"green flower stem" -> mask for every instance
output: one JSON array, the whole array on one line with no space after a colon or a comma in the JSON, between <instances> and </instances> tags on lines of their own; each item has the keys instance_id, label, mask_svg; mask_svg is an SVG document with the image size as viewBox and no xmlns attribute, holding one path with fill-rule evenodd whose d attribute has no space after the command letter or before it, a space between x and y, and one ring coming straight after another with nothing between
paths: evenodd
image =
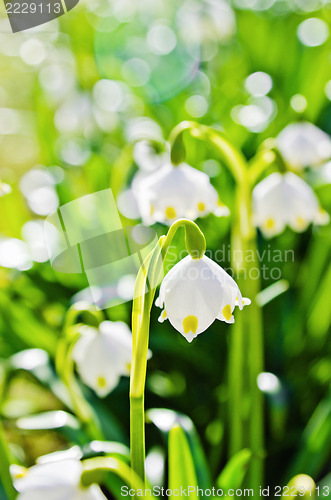
<instances>
[{"instance_id":1,"label":"green flower stem","mask_svg":"<svg viewBox=\"0 0 331 500\"><path fill-rule=\"evenodd\" d=\"M83 461L83 472L81 478L81 485L84 487L88 487L94 484L100 484L105 483L107 474L112 473L116 475L120 478L131 488L137 490L145 490L145 484L137 474L125 463L114 457L97 457ZM146 491L144 498L150 499L155 498Z\"/></svg>"},{"instance_id":2,"label":"green flower stem","mask_svg":"<svg viewBox=\"0 0 331 500\"><path fill-rule=\"evenodd\" d=\"M5 438L2 420L2 417L0 417L0 480L7 496L8 500L13 500L16 498L17 494L16 490L15 490L10 472L10 464L11 466L10 454ZM8 374L5 369L0 375L1 376L0 391L0 408L2 414L2 405L5 389L7 382L8 378Z\"/></svg>"},{"instance_id":3,"label":"green flower stem","mask_svg":"<svg viewBox=\"0 0 331 500\"><path fill-rule=\"evenodd\" d=\"M156 290L162 276L163 264L175 233L179 227L184 227L186 248L193 258L201 258L206 250L206 242L203 234L195 223L184 218L175 222L169 229L167 235L161 237L155 247L146 258L139 270L136 281L133 304L132 319L132 337L133 344L130 383L130 435L131 457L131 466L135 473L144 481L145 477L145 430L144 401L150 322L150 314Z\"/></svg>"},{"instance_id":4,"label":"green flower stem","mask_svg":"<svg viewBox=\"0 0 331 500\"><path fill-rule=\"evenodd\" d=\"M258 152L249 163L249 180L251 185L254 186L265 172L268 168L275 164L277 157L275 151L269 149L267 150L263 150Z\"/></svg>"},{"instance_id":5,"label":"green flower stem","mask_svg":"<svg viewBox=\"0 0 331 500\"><path fill-rule=\"evenodd\" d=\"M75 376L74 363L72 353L74 346L80 335L79 329L83 325L77 325L71 328L70 336L65 339L63 343L59 343L58 357L61 357L62 368L57 370L61 378L68 390L74 413L76 414L90 438L98 440L103 440L104 438L95 414L93 410L83 395Z\"/></svg>"},{"instance_id":6,"label":"green flower stem","mask_svg":"<svg viewBox=\"0 0 331 500\"><path fill-rule=\"evenodd\" d=\"M14 500L18 494L14 488L10 472L10 466L9 451L4 437L3 426L0 420L0 479L3 486L6 494L9 500Z\"/></svg>"},{"instance_id":7,"label":"green flower stem","mask_svg":"<svg viewBox=\"0 0 331 500\"><path fill-rule=\"evenodd\" d=\"M95 413L83 395L80 387L76 379L72 352L75 344L81 335L80 330L86 324L97 328L104 318L102 312L85 303L77 303L70 307L65 317L63 331L63 335L58 344L55 363L57 372L67 388L70 398L73 410L81 422L90 438L102 440L104 437ZM80 319L84 320L84 324L79 322Z\"/></svg>"},{"instance_id":8,"label":"green flower stem","mask_svg":"<svg viewBox=\"0 0 331 500\"><path fill-rule=\"evenodd\" d=\"M250 278L250 270L256 263L247 262L248 252L256 254L256 231L252 224L251 207L252 186L261 173L275 161L276 153L270 151L268 156L265 151L249 168L245 158L239 151L235 149L223 133L210 127L193 122L181 122L173 131L170 136L170 141L172 148L172 160L178 163L185 160L185 149L183 139L183 134L186 130L194 137L208 143L217 150L233 177L237 185L236 194L234 219L231 236L232 258L232 265L238 277L239 285L252 300L252 304L241 316L236 319L231 339L229 362L229 399L230 443L230 454L232 455L246 447L250 448L253 456L249 472L249 483L251 488L256 488L263 484L264 429L263 416L263 399L257 385L257 376L263 370L264 362L263 335L261 311L255 301L256 296L260 290L259 280Z\"/></svg>"}]
</instances>

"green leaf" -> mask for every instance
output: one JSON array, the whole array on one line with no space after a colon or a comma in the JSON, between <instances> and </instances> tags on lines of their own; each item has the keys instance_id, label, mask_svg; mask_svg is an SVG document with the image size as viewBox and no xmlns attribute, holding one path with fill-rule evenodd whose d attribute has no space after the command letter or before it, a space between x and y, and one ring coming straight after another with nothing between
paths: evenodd
<instances>
[{"instance_id":1,"label":"green leaf","mask_svg":"<svg viewBox=\"0 0 331 500\"><path fill-rule=\"evenodd\" d=\"M303 433L298 453L288 473L286 480L298 474L304 473L314 477L319 475L331 454L330 446L328 444L330 440L331 416L331 392L329 392L325 398L320 402L308 423Z\"/></svg>"},{"instance_id":2,"label":"green leaf","mask_svg":"<svg viewBox=\"0 0 331 500\"><path fill-rule=\"evenodd\" d=\"M60 432L73 442L80 444L86 443L87 438L78 421L73 415L67 412L61 410L59 411L53 411L45 412L20 418L17 420L16 424L19 429L32 431L37 430L55 430Z\"/></svg>"},{"instance_id":3,"label":"green leaf","mask_svg":"<svg viewBox=\"0 0 331 500\"><path fill-rule=\"evenodd\" d=\"M247 449L243 449L232 457L223 470L219 476L216 482L217 486L227 492L231 487L233 489L240 488L244 479L252 456L251 451Z\"/></svg>"},{"instance_id":4,"label":"green leaf","mask_svg":"<svg viewBox=\"0 0 331 500\"><path fill-rule=\"evenodd\" d=\"M178 489L178 490L190 488L193 488L187 492L190 499L197 499L199 498L196 492L197 488L197 479L195 467L187 438L183 430L179 425L175 425L170 431L169 436L169 488L172 490ZM191 490L195 487L195 491Z\"/></svg>"},{"instance_id":5,"label":"green leaf","mask_svg":"<svg viewBox=\"0 0 331 500\"><path fill-rule=\"evenodd\" d=\"M264 306L280 295L288 290L290 285L288 281L284 279L282 279L274 283L263 290L256 296L256 301L260 307Z\"/></svg>"},{"instance_id":6,"label":"green leaf","mask_svg":"<svg viewBox=\"0 0 331 500\"><path fill-rule=\"evenodd\" d=\"M96 441L98 440L90 442L83 447L83 454L85 459L90 458L94 456L98 456L102 455L116 457L128 464L130 460L130 451L128 447L123 444L119 442L109 441Z\"/></svg>"},{"instance_id":7,"label":"green leaf","mask_svg":"<svg viewBox=\"0 0 331 500\"><path fill-rule=\"evenodd\" d=\"M189 444L196 470L198 483L199 487L203 489L208 489L211 485L211 480L210 473L204 450L201 443L199 435L191 419L187 416L169 409L156 408L148 410L147 416L154 424L157 427L163 432L168 434L174 425L177 424L183 429L187 438Z\"/></svg>"}]
</instances>

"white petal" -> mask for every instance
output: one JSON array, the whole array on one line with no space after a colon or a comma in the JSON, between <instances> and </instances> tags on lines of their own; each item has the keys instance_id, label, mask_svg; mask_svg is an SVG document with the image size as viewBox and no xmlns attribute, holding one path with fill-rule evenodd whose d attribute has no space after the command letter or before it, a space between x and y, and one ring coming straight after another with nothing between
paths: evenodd
<instances>
[{"instance_id":1,"label":"white petal","mask_svg":"<svg viewBox=\"0 0 331 500\"><path fill-rule=\"evenodd\" d=\"M83 381L90 387L95 390L100 397L106 396L109 392L115 388L119 381L120 375L128 375L128 367L131 363L132 345L132 337L128 326L122 322L115 322L105 321L100 324L99 331L94 328L87 328L75 345L73 351L73 357L76 362L79 374Z\"/></svg>"},{"instance_id":2,"label":"white petal","mask_svg":"<svg viewBox=\"0 0 331 500\"><path fill-rule=\"evenodd\" d=\"M328 225L330 221L330 217L328 213L324 210L320 208L319 209L315 215L314 219L314 223L318 225Z\"/></svg>"},{"instance_id":3,"label":"white petal","mask_svg":"<svg viewBox=\"0 0 331 500\"><path fill-rule=\"evenodd\" d=\"M162 323L166 320L168 319L167 314L165 310L164 309L161 313L161 314L158 319L159 322Z\"/></svg>"},{"instance_id":4,"label":"white petal","mask_svg":"<svg viewBox=\"0 0 331 500\"><path fill-rule=\"evenodd\" d=\"M18 500L104 500L105 497L99 487L95 485L85 489L80 486L80 477L83 469L80 461L76 459L65 459L36 465L27 470L23 477L14 481L15 487L19 493Z\"/></svg>"},{"instance_id":5,"label":"white petal","mask_svg":"<svg viewBox=\"0 0 331 500\"><path fill-rule=\"evenodd\" d=\"M204 216L215 210L217 204L218 196L216 191L210 183L208 175L193 168L184 163L175 167L169 164L165 165L139 182L138 186L135 184L136 195L143 220L149 222L152 220L165 223L170 224L175 220L182 217L189 218L193 220L199 216Z\"/></svg>"},{"instance_id":6,"label":"white petal","mask_svg":"<svg viewBox=\"0 0 331 500\"><path fill-rule=\"evenodd\" d=\"M301 178L291 172L288 172L283 175L276 173L269 176L256 186L253 192L253 218L254 222L261 230L266 237L272 237L282 232L287 224L294 230L299 232L304 231L315 218L319 207L319 202L312 188Z\"/></svg>"},{"instance_id":7,"label":"white petal","mask_svg":"<svg viewBox=\"0 0 331 500\"><path fill-rule=\"evenodd\" d=\"M287 162L293 167L299 169L309 166L316 166L328 159L331 155L331 144L330 137L320 129L314 125L308 122L290 123L284 130L282 130L277 139L279 150Z\"/></svg>"},{"instance_id":8,"label":"white petal","mask_svg":"<svg viewBox=\"0 0 331 500\"><path fill-rule=\"evenodd\" d=\"M199 260L195 260L188 256L178 263L167 275L168 279L162 283L164 289L165 301L165 308L170 322L185 338L189 331L197 335L208 328L216 318L219 310L223 292L223 288L222 284L218 278L212 271L206 262L207 256ZM188 330L190 324L193 330Z\"/></svg>"},{"instance_id":9,"label":"white petal","mask_svg":"<svg viewBox=\"0 0 331 500\"><path fill-rule=\"evenodd\" d=\"M15 487L19 493L28 493L37 490L52 491L53 488L62 491L69 490L76 487L79 483L82 470L82 465L80 461L75 459L68 459L66 460L60 460L36 465L27 470L26 474L21 478L15 480Z\"/></svg>"},{"instance_id":10,"label":"white petal","mask_svg":"<svg viewBox=\"0 0 331 500\"><path fill-rule=\"evenodd\" d=\"M260 228L264 235L271 237L282 232L284 230L286 223L286 209L284 209L283 198L283 176L277 172L268 176L255 187L253 191L253 218L255 225Z\"/></svg>"}]
</instances>

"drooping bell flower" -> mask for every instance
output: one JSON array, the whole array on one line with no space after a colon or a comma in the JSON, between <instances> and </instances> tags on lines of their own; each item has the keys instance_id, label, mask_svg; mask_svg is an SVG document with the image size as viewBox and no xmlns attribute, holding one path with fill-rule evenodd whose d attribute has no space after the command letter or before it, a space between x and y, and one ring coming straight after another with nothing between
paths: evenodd
<instances>
[{"instance_id":1,"label":"drooping bell flower","mask_svg":"<svg viewBox=\"0 0 331 500\"><path fill-rule=\"evenodd\" d=\"M130 370L132 347L132 336L129 328L124 322L120 322L103 321L98 328L87 326L82 327L82 334L76 343L73 350L73 357L76 363L78 372L83 382L95 391L100 397L104 397L112 391L118 384L121 376L129 376Z\"/></svg>"},{"instance_id":2,"label":"drooping bell flower","mask_svg":"<svg viewBox=\"0 0 331 500\"><path fill-rule=\"evenodd\" d=\"M193 220L199 217L204 217L210 213L214 213L219 216L227 216L229 213L228 209L219 201L219 197L217 192L210 182L209 176L185 163L175 166L168 163L144 179L143 177L135 187L135 195L137 200L140 213L144 223L148 225L156 222L160 222L169 225L179 218L185 218Z\"/></svg>"},{"instance_id":3,"label":"drooping bell flower","mask_svg":"<svg viewBox=\"0 0 331 500\"><path fill-rule=\"evenodd\" d=\"M161 284L159 296L155 304L163 309L159 321L169 320L173 327L177 330L190 342L209 327L216 319L229 323L235 323L233 313L236 305L241 310L244 305L250 304L250 300L242 297L239 287L230 275L216 263L206 256L196 259L189 255L174 266L167 274Z\"/></svg>"},{"instance_id":4,"label":"drooping bell flower","mask_svg":"<svg viewBox=\"0 0 331 500\"><path fill-rule=\"evenodd\" d=\"M71 458L34 465L30 468L23 471L19 474L14 475L14 485L19 494L16 500L106 500L106 498L97 484L84 488L80 483L81 475L83 471L83 467L81 463L78 459Z\"/></svg>"},{"instance_id":5,"label":"drooping bell flower","mask_svg":"<svg viewBox=\"0 0 331 500\"><path fill-rule=\"evenodd\" d=\"M277 146L284 159L293 170L301 170L306 167L315 167L322 164L331 157L331 140L328 134L308 121L288 124L280 133L276 139Z\"/></svg>"},{"instance_id":6,"label":"drooping bell flower","mask_svg":"<svg viewBox=\"0 0 331 500\"><path fill-rule=\"evenodd\" d=\"M265 237L270 238L283 232L286 226L297 232L302 232L306 230L311 223L322 224L327 224L329 220L328 214L321 209L319 202L313 190L305 181L291 171L284 174L273 173L260 182L253 190L253 216L255 224L261 230Z\"/></svg>"}]
</instances>

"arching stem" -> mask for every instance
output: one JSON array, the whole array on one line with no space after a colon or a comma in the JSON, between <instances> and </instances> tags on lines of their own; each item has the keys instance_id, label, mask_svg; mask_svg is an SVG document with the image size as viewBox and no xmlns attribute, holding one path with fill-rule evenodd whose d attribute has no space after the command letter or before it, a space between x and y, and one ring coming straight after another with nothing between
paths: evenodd
<instances>
[{"instance_id":1,"label":"arching stem","mask_svg":"<svg viewBox=\"0 0 331 500\"><path fill-rule=\"evenodd\" d=\"M186 248L193 258L201 258L206 250L206 242L203 234L195 223L184 218L175 222L170 228L166 236L162 236L155 247L146 258L139 270L136 281L133 304L132 319L132 338L133 344L130 383L130 432L131 468L144 482L145 478L145 430L144 399L149 338L150 318L151 308L154 300L156 289L162 278L163 264L174 235L179 227L184 227Z\"/></svg>"},{"instance_id":2,"label":"arching stem","mask_svg":"<svg viewBox=\"0 0 331 500\"><path fill-rule=\"evenodd\" d=\"M257 376L263 371L264 363L263 328L261 311L254 299L260 290L259 276L253 276L252 269L255 265L259 275L259 265L256 259L256 231L252 223L251 204L253 182L275 159L275 154L271 151L269 155L260 156L260 162L253 165L255 170L252 174L245 158L230 142L224 133L213 128L193 122L189 121L180 123L172 132L170 138L172 149L171 157L173 162L179 163L185 161L185 149L183 139L184 132L188 131L192 136L209 144L217 150L236 183L236 191L235 210L231 236L232 264L239 285L252 300L252 304L242 316L237 319L231 334L229 362L229 412L230 434L230 456L246 447L251 449L253 457L249 472L249 486L255 489L263 484L264 433L263 400L257 385ZM248 257L249 253L254 256L253 262Z\"/></svg>"}]
</instances>

